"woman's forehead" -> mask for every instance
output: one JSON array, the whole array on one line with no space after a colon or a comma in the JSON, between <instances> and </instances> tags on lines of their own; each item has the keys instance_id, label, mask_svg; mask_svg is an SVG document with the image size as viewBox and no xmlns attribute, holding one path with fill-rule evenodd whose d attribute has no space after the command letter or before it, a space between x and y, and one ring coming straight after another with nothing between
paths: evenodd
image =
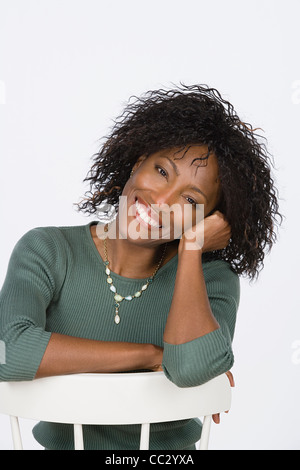
<instances>
[{"instance_id":1,"label":"woman's forehead","mask_svg":"<svg viewBox=\"0 0 300 470\"><path fill-rule=\"evenodd\" d=\"M218 164L217 159L213 151L209 151L208 146L204 144L198 144L200 145L193 144L195 145L190 145L165 149L160 150L153 155L155 156L159 156L173 161L178 169L184 170L192 166L192 165L196 167L195 177L197 174L198 168L206 167L208 173L212 174L214 177L214 174L218 174Z\"/></svg>"},{"instance_id":2,"label":"woman's forehead","mask_svg":"<svg viewBox=\"0 0 300 470\"><path fill-rule=\"evenodd\" d=\"M195 161L195 164L205 166L207 165L208 158L214 153L208 150L208 146L204 144L190 144L192 145L181 146L163 149L157 151L154 155L167 156L172 159L177 160L191 161L192 165Z\"/></svg>"}]
</instances>

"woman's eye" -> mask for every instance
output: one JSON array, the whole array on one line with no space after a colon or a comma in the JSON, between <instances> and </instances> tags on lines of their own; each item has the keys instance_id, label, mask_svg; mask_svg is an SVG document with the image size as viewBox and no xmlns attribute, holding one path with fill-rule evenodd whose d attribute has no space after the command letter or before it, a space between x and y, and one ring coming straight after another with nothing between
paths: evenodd
<instances>
[{"instance_id":1,"label":"woman's eye","mask_svg":"<svg viewBox=\"0 0 300 470\"><path fill-rule=\"evenodd\" d=\"M197 202L196 204L196 200L195 202L192 198L188 197L185 199L191 204L196 206Z\"/></svg>"},{"instance_id":2,"label":"woman's eye","mask_svg":"<svg viewBox=\"0 0 300 470\"><path fill-rule=\"evenodd\" d=\"M155 167L158 171L163 177L167 177L167 174L165 170L161 167L157 165Z\"/></svg>"},{"instance_id":3,"label":"woman's eye","mask_svg":"<svg viewBox=\"0 0 300 470\"><path fill-rule=\"evenodd\" d=\"M160 166L159 165L155 165L155 169L157 170L159 174L165 178L168 176L166 171ZM197 204L195 200L189 197L186 197L186 200L191 204L194 206L198 205Z\"/></svg>"}]
</instances>

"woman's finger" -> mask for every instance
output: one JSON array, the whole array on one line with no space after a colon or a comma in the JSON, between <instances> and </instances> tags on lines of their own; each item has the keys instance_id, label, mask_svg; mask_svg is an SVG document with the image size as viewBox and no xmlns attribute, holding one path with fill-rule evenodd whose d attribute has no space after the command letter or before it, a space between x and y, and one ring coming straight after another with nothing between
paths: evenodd
<instances>
[{"instance_id":1,"label":"woman's finger","mask_svg":"<svg viewBox=\"0 0 300 470\"><path fill-rule=\"evenodd\" d=\"M231 372L229 371L227 371L226 374L229 380L231 387L235 387L234 377L233 376Z\"/></svg>"},{"instance_id":2,"label":"woman's finger","mask_svg":"<svg viewBox=\"0 0 300 470\"><path fill-rule=\"evenodd\" d=\"M213 415L212 414L212 418L215 423L215 424L219 424L220 422L220 414L218 413Z\"/></svg>"}]
</instances>

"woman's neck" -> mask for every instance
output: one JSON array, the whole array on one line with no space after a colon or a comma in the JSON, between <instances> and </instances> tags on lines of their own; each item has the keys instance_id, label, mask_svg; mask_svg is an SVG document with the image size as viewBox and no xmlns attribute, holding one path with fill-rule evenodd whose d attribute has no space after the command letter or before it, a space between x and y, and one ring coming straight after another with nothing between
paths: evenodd
<instances>
[{"instance_id":1,"label":"woman's neck","mask_svg":"<svg viewBox=\"0 0 300 470\"><path fill-rule=\"evenodd\" d=\"M146 278L151 276L156 268L163 254L165 244L148 244L134 240L119 237L117 231L115 237L107 237L106 241L107 251L107 257L109 262L109 266L112 272L121 276L131 278ZM102 259L105 260L104 241L97 234L97 229L94 224L91 228L92 238ZM163 261L160 266L161 267L177 254L179 239L168 243Z\"/></svg>"}]
</instances>

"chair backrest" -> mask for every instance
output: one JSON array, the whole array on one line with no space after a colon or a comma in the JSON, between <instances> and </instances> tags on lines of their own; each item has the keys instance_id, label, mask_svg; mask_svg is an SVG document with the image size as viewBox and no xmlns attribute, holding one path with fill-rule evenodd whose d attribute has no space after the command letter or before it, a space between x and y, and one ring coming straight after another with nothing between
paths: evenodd
<instances>
[{"instance_id":1,"label":"chair backrest","mask_svg":"<svg viewBox=\"0 0 300 470\"><path fill-rule=\"evenodd\" d=\"M18 417L58 423L74 424L75 448L83 449L82 424L94 425L141 424L141 450L149 447L149 429L150 423L172 421L196 417L209 417L213 414L229 410L231 405L231 390L228 378L225 374L219 376L201 386L186 388L179 388L168 380L162 372L143 372L139 373L90 374L79 374L50 377L21 382L0 382L0 412L13 417L11 421L15 448L21 448L18 424L14 417ZM202 431L203 448L207 448L208 441L210 420L206 419L205 427Z\"/></svg>"}]
</instances>

